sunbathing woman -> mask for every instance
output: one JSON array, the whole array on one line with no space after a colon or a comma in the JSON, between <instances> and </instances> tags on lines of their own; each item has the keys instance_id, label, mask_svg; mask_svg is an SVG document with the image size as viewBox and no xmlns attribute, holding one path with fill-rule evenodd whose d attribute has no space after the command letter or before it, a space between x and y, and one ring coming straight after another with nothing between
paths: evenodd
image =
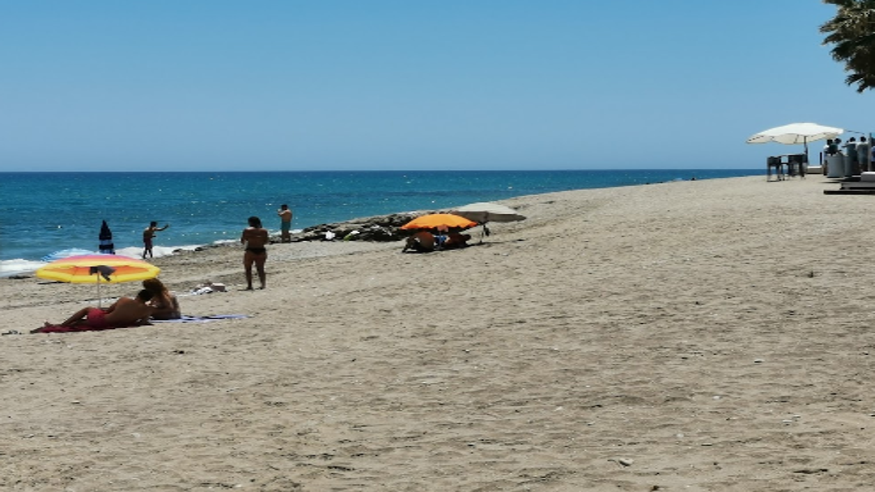
<instances>
[{"instance_id":1,"label":"sunbathing woman","mask_svg":"<svg viewBox=\"0 0 875 492\"><path fill-rule=\"evenodd\" d=\"M181 319L181 313L177 298L166 287L158 278L143 280L143 287L154 295L149 303L154 308L151 318L158 320Z\"/></svg>"},{"instance_id":2,"label":"sunbathing woman","mask_svg":"<svg viewBox=\"0 0 875 492\"><path fill-rule=\"evenodd\" d=\"M152 293L144 289L139 292L135 300L124 296L105 310L100 308L90 307L83 308L59 325L54 325L46 322L44 326L30 333L41 333L98 330L121 328L146 324L154 309L148 303L152 297Z\"/></svg>"}]
</instances>

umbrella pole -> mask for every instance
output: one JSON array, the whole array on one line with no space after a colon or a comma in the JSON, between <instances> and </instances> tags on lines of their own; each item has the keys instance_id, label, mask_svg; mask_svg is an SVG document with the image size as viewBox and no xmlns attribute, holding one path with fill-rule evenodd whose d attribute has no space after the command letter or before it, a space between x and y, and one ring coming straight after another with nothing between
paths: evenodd
<instances>
[{"instance_id":1,"label":"umbrella pole","mask_svg":"<svg viewBox=\"0 0 875 492\"><path fill-rule=\"evenodd\" d=\"M97 283L98 303L98 308L102 308L102 299L100 285L101 283L100 279L101 275L98 271L97 278Z\"/></svg>"},{"instance_id":2,"label":"umbrella pole","mask_svg":"<svg viewBox=\"0 0 875 492\"><path fill-rule=\"evenodd\" d=\"M487 223L489 222L489 212L487 211L484 215L483 225L483 229L481 237L481 244L483 241L483 236L487 236L491 233L487 227Z\"/></svg>"},{"instance_id":3,"label":"umbrella pole","mask_svg":"<svg viewBox=\"0 0 875 492\"><path fill-rule=\"evenodd\" d=\"M809 153L807 143L807 136L805 136L803 137L804 141L804 146L806 158L805 163L802 164L803 166L809 162L809 158L808 153Z\"/></svg>"}]
</instances>

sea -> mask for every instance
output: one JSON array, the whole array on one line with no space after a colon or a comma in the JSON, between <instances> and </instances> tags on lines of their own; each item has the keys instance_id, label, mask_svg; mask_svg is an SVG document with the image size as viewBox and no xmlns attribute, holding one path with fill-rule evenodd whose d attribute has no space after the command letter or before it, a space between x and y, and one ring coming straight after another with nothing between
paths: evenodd
<instances>
[{"instance_id":1,"label":"sea","mask_svg":"<svg viewBox=\"0 0 875 492\"><path fill-rule=\"evenodd\" d=\"M569 170L547 171L355 171L297 172L39 172L0 173L0 277L32 272L55 258L98 252L101 223L106 221L111 230L116 253L138 258L142 252L142 231L153 221L168 228L156 234L154 256L170 255L175 250L237 241L250 216L258 216L272 233L278 233L280 224L276 211L285 203L294 211L293 230L364 217L420 210L444 210L474 202L497 201L519 196L570 190L629 186L681 180L712 179L763 174L761 170Z\"/></svg>"}]
</instances>

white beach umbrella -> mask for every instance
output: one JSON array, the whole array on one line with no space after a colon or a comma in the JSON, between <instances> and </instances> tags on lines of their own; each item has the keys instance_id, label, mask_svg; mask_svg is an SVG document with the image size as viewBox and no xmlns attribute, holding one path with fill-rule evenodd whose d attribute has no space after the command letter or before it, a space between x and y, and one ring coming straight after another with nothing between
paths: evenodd
<instances>
[{"instance_id":1,"label":"white beach umbrella","mask_svg":"<svg viewBox=\"0 0 875 492\"><path fill-rule=\"evenodd\" d=\"M479 202L463 206L452 210L451 213L461 216L482 224L488 222L508 222L524 220L526 217L520 214L515 210L509 207L495 203L483 202Z\"/></svg>"},{"instance_id":2,"label":"white beach umbrella","mask_svg":"<svg viewBox=\"0 0 875 492\"><path fill-rule=\"evenodd\" d=\"M783 126L772 128L756 134L748 138L746 142L750 144L756 144L774 142L789 145L804 144L806 157L808 154L808 142L826 139L832 139L843 133L843 129L835 127L830 127L813 123L793 123Z\"/></svg>"},{"instance_id":3,"label":"white beach umbrella","mask_svg":"<svg viewBox=\"0 0 875 492\"><path fill-rule=\"evenodd\" d=\"M751 144L775 142L789 145L798 144L802 144L823 139L829 139L834 138L843 133L843 129L834 127L830 127L813 123L794 123L762 131L752 136L747 139L747 143Z\"/></svg>"},{"instance_id":4,"label":"white beach umbrella","mask_svg":"<svg viewBox=\"0 0 875 492\"><path fill-rule=\"evenodd\" d=\"M489 236L490 232L486 224L489 222L510 222L523 220L527 218L520 214L515 210L506 206L489 202L480 202L462 206L450 212L476 222L482 226L481 243L483 235Z\"/></svg>"}]
</instances>

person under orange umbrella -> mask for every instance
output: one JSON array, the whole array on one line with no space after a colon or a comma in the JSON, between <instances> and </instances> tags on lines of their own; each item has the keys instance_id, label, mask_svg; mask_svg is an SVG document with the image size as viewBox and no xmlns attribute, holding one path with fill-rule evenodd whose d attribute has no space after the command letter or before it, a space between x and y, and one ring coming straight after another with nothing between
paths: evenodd
<instances>
[{"instance_id":1,"label":"person under orange umbrella","mask_svg":"<svg viewBox=\"0 0 875 492\"><path fill-rule=\"evenodd\" d=\"M467 218L452 214L444 213L439 214L429 214L418 217L404 225L399 229L406 230L434 230L436 234L424 231L415 234L408 239L407 244L402 252L412 249L419 251L432 251L435 249L442 249L451 229L457 229L461 230L476 226L477 223Z\"/></svg>"},{"instance_id":2,"label":"person under orange umbrella","mask_svg":"<svg viewBox=\"0 0 875 492\"><path fill-rule=\"evenodd\" d=\"M432 252L435 248L435 236L431 233L427 231L420 231L407 238L405 246L401 252L406 252L409 250L416 252Z\"/></svg>"}]
</instances>

